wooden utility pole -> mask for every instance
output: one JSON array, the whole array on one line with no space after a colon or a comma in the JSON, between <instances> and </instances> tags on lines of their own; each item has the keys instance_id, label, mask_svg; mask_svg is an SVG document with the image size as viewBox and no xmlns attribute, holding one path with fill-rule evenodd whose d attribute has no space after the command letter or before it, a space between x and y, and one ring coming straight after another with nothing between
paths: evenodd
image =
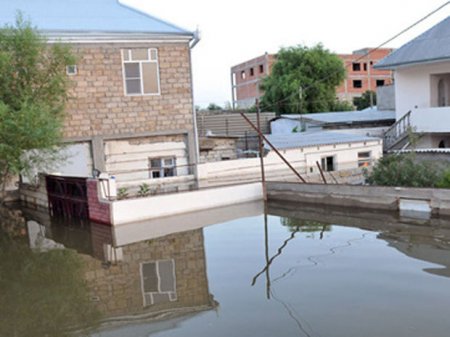
<instances>
[{"instance_id":1,"label":"wooden utility pole","mask_svg":"<svg viewBox=\"0 0 450 337\"><path fill-rule=\"evenodd\" d=\"M260 132L258 133L259 149L259 153L261 169L261 174L263 193L263 197L264 201L267 201L267 192L265 175L264 162L264 149L263 144L262 133ZM256 97L255 104L257 112L257 126L258 130L261 130L260 116L260 112L259 99L257 98Z\"/></svg>"}]
</instances>

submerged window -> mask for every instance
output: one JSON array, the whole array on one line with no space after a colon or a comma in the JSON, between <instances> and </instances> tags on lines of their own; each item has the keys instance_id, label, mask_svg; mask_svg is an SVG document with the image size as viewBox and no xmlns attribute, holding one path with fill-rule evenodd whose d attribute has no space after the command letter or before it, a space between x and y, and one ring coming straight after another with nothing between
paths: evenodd
<instances>
[{"instance_id":1,"label":"submerged window","mask_svg":"<svg viewBox=\"0 0 450 337\"><path fill-rule=\"evenodd\" d=\"M141 283L144 302L144 306L154 305L155 304L174 301L177 299L176 287L175 266L174 260L159 260L145 263L141 263L140 267L141 271Z\"/></svg>"},{"instance_id":2,"label":"submerged window","mask_svg":"<svg viewBox=\"0 0 450 337\"><path fill-rule=\"evenodd\" d=\"M321 160L321 166L324 171L334 171L335 169L334 156L330 156L326 157L323 157Z\"/></svg>"},{"instance_id":3,"label":"submerged window","mask_svg":"<svg viewBox=\"0 0 450 337\"><path fill-rule=\"evenodd\" d=\"M170 157L166 158L149 158L149 178L159 178L176 176L176 162L175 157Z\"/></svg>"},{"instance_id":4,"label":"submerged window","mask_svg":"<svg viewBox=\"0 0 450 337\"><path fill-rule=\"evenodd\" d=\"M365 152L359 152L358 155L358 167L366 167L370 165L371 163L371 152L369 151Z\"/></svg>"},{"instance_id":5,"label":"submerged window","mask_svg":"<svg viewBox=\"0 0 450 337\"><path fill-rule=\"evenodd\" d=\"M124 82L125 90L126 95L144 95L159 94L160 92L159 74L158 63L158 53L157 49L152 48L150 49L128 49L122 50Z\"/></svg>"}]
</instances>

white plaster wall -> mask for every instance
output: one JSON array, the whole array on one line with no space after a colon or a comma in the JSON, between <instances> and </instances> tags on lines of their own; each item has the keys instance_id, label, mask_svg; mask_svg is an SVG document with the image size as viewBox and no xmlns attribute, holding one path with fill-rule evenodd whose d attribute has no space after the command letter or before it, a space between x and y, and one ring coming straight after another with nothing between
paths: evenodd
<instances>
[{"instance_id":1,"label":"white plaster wall","mask_svg":"<svg viewBox=\"0 0 450 337\"><path fill-rule=\"evenodd\" d=\"M55 165L54 169L49 172L47 172L56 175L68 176L81 177L92 177L93 167L93 162L90 142L86 142L73 144L68 145L61 150L62 155L68 159L60 164Z\"/></svg>"},{"instance_id":2,"label":"white plaster wall","mask_svg":"<svg viewBox=\"0 0 450 337\"><path fill-rule=\"evenodd\" d=\"M280 118L270 123L271 133L272 134L288 134L293 132L293 129L297 127L300 132L301 128L301 124L300 121L290 119L286 118Z\"/></svg>"},{"instance_id":3,"label":"white plaster wall","mask_svg":"<svg viewBox=\"0 0 450 337\"><path fill-rule=\"evenodd\" d=\"M413 66L396 69L394 76L395 80L396 110L396 117L398 119L410 110L415 109L429 108L431 106L436 106L434 96L436 96L435 91L432 87L432 75L447 73L450 73L450 62L440 62L442 63L437 63ZM433 80L433 84L437 84L435 80Z\"/></svg>"},{"instance_id":4,"label":"white plaster wall","mask_svg":"<svg viewBox=\"0 0 450 337\"><path fill-rule=\"evenodd\" d=\"M411 123L414 127L416 132L439 133L443 133L450 132L450 107L439 107L441 108L434 107L436 108L418 109L412 110L411 117Z\"/></svg>"},{"instance_id":5,"label":"white plaster wall","mask_svg":"<svg viewBox=\"0 0 450 337\"><path fill-rule=\"evenodd\" d=\"M250 184L233 186L181 193L136 199L115 201L111 203L111 213L113 225L117 225L150 219L210 209L212 208L233 205L253 201L262 200L263 196L262 187L262 183L254 183Z\"/></svg>"},{"instance_id":6,"label":"white plaster wall","mask_svg":"<svg viewBox=\"0 0 450 337\"><path fill-rule=\"evenodd\" d=\"M106 169L108 173L115 176L118 181L144 180L149 178L149 158L176 157L176 166L177 176L189 175L189 172L186 143L182 142L139 143L135 141L131 142L127 140L121 140L119 141L109 141L105 142L105 159Z\"/></svg>"},{"instance_id":7,"label":"white plaster wall","mask_svg":"<svg viewBox=\"0 0 450 337\"><path fill-rule=\"evenodd\" d=\"M382 155L382 140L373 140L374 141L338 144L299 148L288 149L280 151L290 164L295 167L300 174L318 172L316 161L320 162L322 157L331 156L335 156L336 169L341 170L354 168L358 168L358 152L364 152L371 151L372 159L377 161ZM261 173L260 162L259 158L252 158L236 160L207 163L198 165L199 181L212 181L216 180L225 181L226 177L230 181L235 181L244 180L250 176L260 178ZM267 176L269 180L272 173L279 171L289 171L288 167L277 155L274 151L270 151L264 159L264 165Z\"/></svg>"}]
</instances>

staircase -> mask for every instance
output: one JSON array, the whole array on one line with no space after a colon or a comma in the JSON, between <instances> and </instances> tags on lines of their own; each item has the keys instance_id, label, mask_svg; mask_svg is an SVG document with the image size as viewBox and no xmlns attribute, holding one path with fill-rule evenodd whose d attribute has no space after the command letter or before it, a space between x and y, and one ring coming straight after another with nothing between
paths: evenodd
<instances>
[{"instance_id":1,"label":"staircase","mask_svg":"<svg viewBox=\"0 0 450 337\"><path fill-rule=\"evenodd\" d=\"M411 130L411 126L410 121L411 111L409 111L398 120L384 133L383 147L384 153L392 149L397 145L403 141L407 139L408 131Z\"/></svg>"}]
</instances>

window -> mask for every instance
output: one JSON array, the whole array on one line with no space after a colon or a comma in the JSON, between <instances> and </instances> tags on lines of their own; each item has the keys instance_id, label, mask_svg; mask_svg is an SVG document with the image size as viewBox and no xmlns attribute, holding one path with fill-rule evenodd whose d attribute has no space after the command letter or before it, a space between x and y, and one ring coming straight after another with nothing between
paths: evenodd
<instances>
[{"instance_id":1,"label":"window","mask_svg":"<svg viewBox=\"0 0 450 337\"><path fill-rule=\"evenodd\" d=\"M321 160L321 166L324 171L333 171L335 170L334 165L334 156L329 156L327 157L323 157Z\"/></svg>"},{"instance_id":2,"label":"window","mask_svg":"<svg viewBox=\"0 0 450 337\"><path fill-rule=\"evenodd\" d=\"M362 80L353 80L353 88L362 88Z\"/></svg>"},{"instance_id":3,"label":"window","mask_svg":"<svg viewBox=\"0 0 450 337\"><path fill-rule=\"evenodd\" d=\"M260 73L264 73L264 65L260 64L262 65L259 65L259 71Z\"/></svg>"},{"instance_id":4,"label":"window","mask_svg":"<svg viewBox=\"0 0 450 337\"><path fill-rule=\"evenodd\" d=\"M250 68L250 76L254 76L254 68Z\"/></svg>"},{"instance_id":5,"label":"window","mask_svg":"<svg viewBox=\"0 0 450 337\"><path fill-rule=\"evenodd\" d=\"M367 71L367 63L364 63L363 66L364 71Z\"/></svg>"},{"instance_id":6,"label":"window","mask_svg":"<svg viewBox=\"0 0 450 337\"><path fill-rule=\"evenodd\" d=\"M77 73L77 66L75 65L69 65L67 66L66 67L66 74L70 76L71 75L76 75Z\"/></svg>"},{"instance_id":7,"label":"window","mask_svg":"<svg viewBox=\"0 0 450 337\"><path fill-rule=\"evenodd\" d=\"M376 85L377 87L384 86L385 82L385 80L376 80Z\"/></svg>"},{"instance_id":8,"label":"window","mask_svg":"<svg viewBox=\"0 0 450 337\"><path fill-rule=\"evenodd\" d=\"M245 71L241 71L241 79L246 79L246 75Z\"/></svg>"},{"instance_id":9,"label":"window","mask_svg":"<svg viewBox=\"0 0 450 337\"><path fill-rule=\"evenodd\" d=\"M361 70L361 66L360 63L352 63L352 70L355 71L359 71Z\"/></svg>"},{"instance_id":10,"label":"window","mask_svg":"<svg viewBox=\"0 0 450 337\"><path fill-rule=\"evenodd\" d=\"M175 266L174 260L160 260L146 263L141 263L140 267L141 277L141 284L144 302L144 306L145 306L174 301L177 299L176 287Z\"/></svg>"},{"instance_id":11,"label":"window","mask_svg":"<svg viewBox=\"0 0 450 337\"><path fill-rule=\"evenodd\" d=\"M358 167L366 167L370 165L371 163L371 152L369 151L367 152L359 152L358 155Z\"/></svg>"},{"instance_id":12,"label":"window","mask_svg":"<svg viewBox=\"0 0 450 337\"><path fill-rule=\"evenodd\" d=\"M153 48L151 49L128 49L122 50L125 93L127 95L158 95L160 92L158 58L158 50Z\"/></svg>"},{"instance_id":13,"label":"window","mask_svg":"<svg viewBox=\"0 0 450 337\"><path fill-rule=\"evenodd\" d=\"M167 158L149 158L149 178L159 178L176 176L176 162L175 157L171 157Z\"/></svg>"}]
</instances>

